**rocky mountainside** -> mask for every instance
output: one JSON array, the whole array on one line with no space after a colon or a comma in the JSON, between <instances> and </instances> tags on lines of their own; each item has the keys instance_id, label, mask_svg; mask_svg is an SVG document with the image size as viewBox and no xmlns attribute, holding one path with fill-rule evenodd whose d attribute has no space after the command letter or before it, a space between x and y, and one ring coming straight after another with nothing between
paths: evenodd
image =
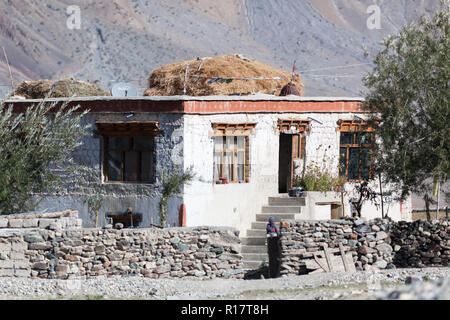
<instances>
[{"instance_id":1,"label":"rocky mountainside","mask_svg":"<svg viewBox=\"0 0 450 320\"><path fill-rule=\"evenodd\" d=\"M50 79L60 79L72 76L82 80L96 81L107 89L116 81L127 81L137 85L141 94L146 87L148 75L154 68L171 62L200 57L238 53L290 72L294 59L305 83L305 95L340 96L360 96L362 91L361 76L370 69L370 58L364 56L362 46L375 53L379 48L380 40L421 15L434 12L439 6L439 0L414 0L376 1L381 9L381 29L368 30L367 19L372 15L366 11L374 0L230 0L224 1L206 0L1 0L0 5L0 46L4 46L8 55L16 85L23 80ZM79 6L81 13L81 28L72 30L67 27L67 7L74 4ZM1 49L0 54L0 94L9 90L9 72Z\"/></svg>"}]
</instances>

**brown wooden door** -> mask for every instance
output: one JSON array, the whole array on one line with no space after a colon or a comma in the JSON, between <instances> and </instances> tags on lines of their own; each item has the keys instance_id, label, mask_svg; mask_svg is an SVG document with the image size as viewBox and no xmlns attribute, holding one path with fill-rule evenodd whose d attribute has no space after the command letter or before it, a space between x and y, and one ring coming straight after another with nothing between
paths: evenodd
<instances>
[{"instance_id":1,"label":"brown wooden door","mask_svg":"<svg viewBox=\"0 0 450 320\"><path fill-rule=\"evenodd\" d=\"M305 155L305 149L306 145L305 143L306 139L304 134L294 134L296 135L292 135L292 148L291 159L290 180L290 187L292 188L295 176L295 161L303 159Z\"/></svg>"}]
</instances>

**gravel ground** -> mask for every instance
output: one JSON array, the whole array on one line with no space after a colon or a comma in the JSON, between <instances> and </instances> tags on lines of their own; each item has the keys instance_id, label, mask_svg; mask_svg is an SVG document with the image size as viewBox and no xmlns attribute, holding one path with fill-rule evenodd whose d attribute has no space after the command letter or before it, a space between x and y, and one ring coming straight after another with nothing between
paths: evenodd
<instances>
[{"instance_id":1,"label":"gravel ground","mask_svg":"<svg viewBox=\"0 0 450 320\"><path fill-rule=\"evenodd\" d=\"M405 269L374 271L361 271L353 273L330 273L288 277L275 279L245 280L228 279L198 280L151 279L134 277L128 277L101 279L75 280L30 279L12 278L0 278L0 299L175 299L179 300L188 299L291 299L316 299L320 300L341 299L449 299L449 288L450 268ZM404 286L407 279L411 284Z\"/></svg>"}]
</instances>

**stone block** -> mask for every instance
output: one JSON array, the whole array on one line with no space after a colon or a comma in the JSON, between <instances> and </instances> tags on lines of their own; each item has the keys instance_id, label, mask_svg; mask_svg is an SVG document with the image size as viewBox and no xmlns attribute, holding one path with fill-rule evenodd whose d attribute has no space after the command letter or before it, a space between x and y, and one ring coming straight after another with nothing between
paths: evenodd
<instances>
[{"instance_id":1,"label":"stone block","mask_svg":"<svg viewBox=\"0 0 450 320\"><path fill-rule=\"evenodd\" d=\"M22 228L23 226L23 219L9 219L9 228Z\"/></svg>"},{"instance_id":2,"label":"stone block","mask_svg":"<svg viewBox=\"0 0 450 320\"><path fill-rule=\"evenodd\" d=\"M0 267L0 277L13 277L15 273L14 271L16 270L12 269L1 269Z\"/></svg>"},{"instance_id":3,"label":"stone block","mask_svg":"<svg viewBox=\"0 0 450 320\"><path fill-rule=\"evenodd\" d=\"M25 252L21 252L13 251L10 254L10 259L13 260L26 260L24 253Z\"/></svg>"},{"instance_id":4,"label":"stone block","mask_svg":"<svg viewBox=\"0 0 450 320\"><path fill-rule=\"evenodd\" d=\"M11 250L11 243L7 242L9 243L1 243L0 241L0 252L3 253L9 253Z\"/></svg>"},{"instance_id":5,"label":"stone block","mask_svg":"<svg viewBox=\"0 0 450 320\"><path fill-rule=\"evenodd\" d=\"M40 220L36 219L23 219L23 228L37 228L38 226L38 221Z\"/></svg>"},{"instance_id":6,"label":"stone block","mask_svg":"<svg viewBox=\"0 0 450 320\"><path fill-rule=\"evenodd\" d=\"M8 226L8 219L6 218L0 218L0 228L7 228Z\"/></svg>"},{"instance_id":7,"label":"stone block","mask_svg":"<svg viewBox=\"0 0 450 320\"><path fill-rule=\"evenodd\" d=\"M35 243L44 242L44 240L41 235L36 234L32 234L34 235L28 235L24 236L24 241L28 242L29 243Z\"/></svg>"},{"instance_id":8,"label":"stone block","mask_svg":"<svg viewBox=\"0 0 450 320\"><path fill-rule=\"evenodd\" d=\"M31 250L48 250L52 248L52 245L44 243L30 243L28 249Z\"/></svg>"},{"instance_id":9,"label":"stone block","mask_svg":"<svg viewBox=\"0 0 450 320\"><path fill-rule=\"evenodd\" d=\"M35 270L46 270L48 267L48 263L46 262L37 262L33 264L32 269Z\"/></svg>"},{"instance_id":10,"label":"stone block","mask_svg":"<svg viewBox=\"0 0 450 320\"><path fill-rule=\"evenodd\" d=\"M12 242L11 245L11 250L17 252L25 252L28 248L28 243L24 242Z\"/></svg>"},{"instance_id":11,"label":"stone block","mask_svg":"<svg viewBox=\"0 0 450 320\"><path fill-rule=\"evenodd\" d=\"M0 260L0 269L3 269L14 268L14 262L10 260Z\"/></svg>"},{"instance_id":12,"label":"stone block","mask_svg":"<svg viewBox=\"0 0 450 320\"><path fill-rule=\"evenodd\" d=\"M14 272L14 276L22 278L27 278L31 276L31 270L29 269L15 269Z\"/></svg>"},{"instance_id":13,"label":"stone block","mask_svg":"<svg viewBox=\"0 0 450 320\"><path fill-rule=\"evenodd\" d=\"M50 224L52 221L52 219L46 219L42 218L44 219L39 219L38 226L39 228L43 229L47 229L50 225Z\"/></svg>"}]
</instances>

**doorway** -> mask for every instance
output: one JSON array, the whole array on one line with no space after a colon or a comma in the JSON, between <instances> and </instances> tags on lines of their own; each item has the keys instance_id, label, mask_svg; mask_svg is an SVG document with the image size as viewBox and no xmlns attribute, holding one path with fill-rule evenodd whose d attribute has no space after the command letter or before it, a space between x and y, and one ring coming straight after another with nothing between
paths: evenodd
<instances>
[{"instance_id":1,"label":"doorway","mask_svg":"<svg viewBox=\"0 0 450 320\"><path fill-rule=\"evenodd\" d=\"M288 191L293 185L295 174L295 164L296 160L300 160L304 158L305 154L305 135L300 133L296 134L290 134L280 133L279 166L279 193L288 193Z\"/></svg>"},{"instance_id":2,"label":"doorway","mask_svg":"<svg viewBox=\"0 0 450 320\"><path fill-rule=\"evenodd\" d=\"M292 152L292 135L280 133L280 138L279 161L279 180L278 178L279 186L279 193L287 193L291 183L291 172L292 164L291 166Z\"/></svg>"}]
</instances>

